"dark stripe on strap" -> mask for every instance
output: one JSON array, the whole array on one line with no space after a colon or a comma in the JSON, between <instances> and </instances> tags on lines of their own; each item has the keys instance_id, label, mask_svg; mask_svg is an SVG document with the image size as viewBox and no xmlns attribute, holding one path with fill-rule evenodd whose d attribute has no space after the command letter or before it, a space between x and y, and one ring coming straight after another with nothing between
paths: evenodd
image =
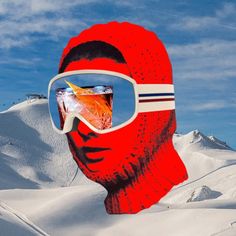
<instances>
[{"instance_id":1,"label":"dark stripe on strap","mask_svg":"<svg viewBox=\"0 0 236 236\"><path fill-rule=\"evenodd\" d=\"M170 101L174 101L174 98L165 98L161 99L151 99L143 100L139 100L139 103L152 102L159 102Z\"/></svg>"},{"instance_id":2,"label":"dark stripe on strap","mask_svg":"<svg viewBox=\"0 0 236 236\"><path fill-rule=\"evenodd\" d=\"M156 96L174 96L174 93L151 93L149 94L139 94L139 97L143 97Z\"/></svg>"}]
</instances>

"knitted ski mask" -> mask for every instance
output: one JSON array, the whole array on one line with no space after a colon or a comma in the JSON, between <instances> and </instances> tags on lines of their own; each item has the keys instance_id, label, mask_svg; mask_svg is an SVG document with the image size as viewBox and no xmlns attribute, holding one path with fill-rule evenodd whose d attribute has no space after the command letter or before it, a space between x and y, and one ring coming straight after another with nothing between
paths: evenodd
<instances>
[{"instance_id":1,"label":"knitted ski mask","mask_svg":"<svg viewBox=\"0 0 236 236\"><path fill-rule=\"evenodd\" d=\"M74 159L81 170L88 178L104 186L108 193L105 202L106 211L111 214L136 213L156 203L171 190L171 188L187 179L187 175L185 167L173 146L172 139L176 126L175 110L169 110L139 113L131 123L115 131L103 134L97 134L82 122L77 120L77 129L67 133L68 143ZM95 25L71 39L63 52L59 67L59 73L83 69L94 69L118 72L133 78L139 84L172 84L172 70L170 61L164 46L154 33L139 26L125 22L123 23L111 22L106 24Z\"/></svg>"}]
</instances>

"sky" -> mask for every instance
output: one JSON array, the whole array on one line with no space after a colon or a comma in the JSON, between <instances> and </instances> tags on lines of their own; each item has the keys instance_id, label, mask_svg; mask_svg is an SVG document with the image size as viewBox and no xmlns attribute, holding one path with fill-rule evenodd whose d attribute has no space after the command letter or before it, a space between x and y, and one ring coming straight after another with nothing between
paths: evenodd
<instances>
[{"instance_id":1,"label":"sky","mask_svg":"<svg viewBox=\"0 0 236 236\"><path fill-rule=\"evenodd\" d=\"M13 104L25 100L26 93L41 93L46 95L49 80L57 73L59 60L63 49L71 37L77 35L84 29L98 23L105 23L111 21L126 21L140 25L156 33L166 47L172 63L176 100L177 128L178 133L184 133L197 129L207 135L214 135L236 149L236 32L236 2L220 0L181 0L177 1L163 0L148 1L134 0L127 1L121 0L76 0L72 1L56 0L0 0L0 67L1 71L0 78L0 111L5 110Z\"/></svg>"}]
</instances>

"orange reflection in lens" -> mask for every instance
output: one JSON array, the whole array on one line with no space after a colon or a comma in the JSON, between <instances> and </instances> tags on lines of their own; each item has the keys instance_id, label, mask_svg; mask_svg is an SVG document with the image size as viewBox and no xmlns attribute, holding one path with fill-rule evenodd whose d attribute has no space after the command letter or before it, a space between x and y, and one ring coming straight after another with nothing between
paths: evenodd
<instances>
[{"instance_id":1,"label":"orange reflection in lens","mask_svg":"<svg viewBox=\"0 0 236 236\"><path fill-rule=\"evenodd\" d=\"M69 82L65 81L69 86L72 89L73 93L63 90L57 92L57 99L60 116L62 129L67 115L72 112L78 113L92 125L96 128L100 130L110 128L112 127L112 105L113 95L112 90L109 86L108 92L98 93L94 93L93 88L82 88Z\"/></svg>"}]
</instances>

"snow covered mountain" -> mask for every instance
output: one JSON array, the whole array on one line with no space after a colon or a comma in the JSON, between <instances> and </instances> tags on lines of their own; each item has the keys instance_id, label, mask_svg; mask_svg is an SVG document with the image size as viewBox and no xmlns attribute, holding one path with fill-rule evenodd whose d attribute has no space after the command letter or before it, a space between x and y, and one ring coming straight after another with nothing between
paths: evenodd
<instances>
[{"instance_id":1,"label":"snow covered mountain","mask_svg":"<svg viewBox=\"0 0 236 236\"><path fill-rule=\"evenodd\" d=\"M0 228L5 230L4 235L108 235L164 235L204 235L236 235L236 152L224 142L212 136L208 137L197 130L191 132L187 134L175 134L173 138L174 144L179 154L187 167L189 179L175 188L157 204L135 215L121 215L111 216L106 214L103 204L106 192L102 187L89 181L77 168L69 152L65 136L56 134L51 127L46 100L42 99L30 103L24 102L15 106L4 112L0 113Z\"/></svg>"},{"instance_id":2,"label":"snow covered mountain","mask_svg":"<svg viewBox=\"0 0 236 236\"><path fill-rule=\"evenodd\" d=\"M16 105L4 112L0 113L0 156L1 160L0 165L0 189L15 188L34 188L67 186L73 184L70 182L76 183L77 179L73 180L77 172L77 168L72 159L70 154L65 136L56 134L53 130L50 121L46 98L29 103L26 101Z\"/></svg>"},{"instance_id":3,"label":"snow covered mountain","mask_svg":"<svg viewBox=\"0 0 236 236\"><path fill-rule=\"evenodd\" d=\"M230 165L236 163L236 152L225 143L217 139L212 136L207 137L198 130L194 130L185 135L177 134L174 135L173 140L175 147L185 164L188 171L189 178L188 178L187 182L190 182L199 178L222 167Z\"/></svg>"}]
</instances>

